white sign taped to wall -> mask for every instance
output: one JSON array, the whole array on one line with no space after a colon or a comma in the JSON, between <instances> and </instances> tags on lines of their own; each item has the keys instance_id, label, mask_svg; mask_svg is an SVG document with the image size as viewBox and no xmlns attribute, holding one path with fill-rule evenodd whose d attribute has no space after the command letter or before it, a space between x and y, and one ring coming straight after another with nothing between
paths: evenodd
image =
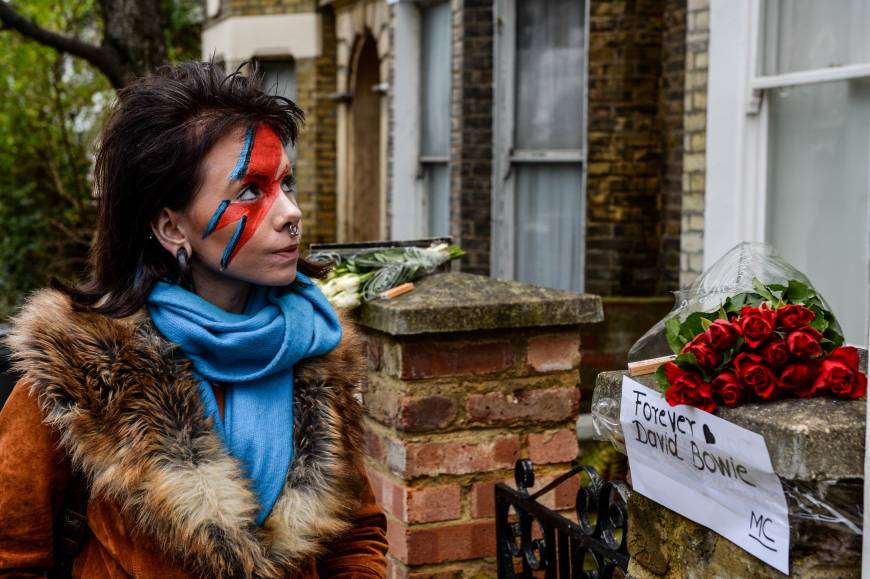
<instances>
[{"instance_id":1,"label":"white sign taped to wall","mask_svg":"<svg viewBox=\"0 0 870 579\"><path fill-rule=\"evenodd\" d=\"M698 409L683 405L671 407L660 393L644 386L626 376L623 380L620 419L625 439L634 490L669 509L714 531L783 573L789 573L789 527L786 501L779 478L774 472L763 436Z\"/></svg>"}]
</instances>

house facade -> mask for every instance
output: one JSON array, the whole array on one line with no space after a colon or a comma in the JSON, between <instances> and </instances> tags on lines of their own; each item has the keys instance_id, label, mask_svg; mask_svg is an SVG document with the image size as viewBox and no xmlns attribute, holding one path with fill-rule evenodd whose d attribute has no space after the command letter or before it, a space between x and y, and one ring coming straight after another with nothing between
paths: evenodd
<instances>
[{"instance_id":1,"label":"house facade","mask_svg":"<svg viewBox=\"0 0 870 579\"><path fill-rule=\"evenodd\" d=\"M770 0L586 0L209 0L202 53L232 66L256 58L277 90L283 90L307 111L308 120L296 160L300 196L310 242L416 238L449 234L469 253L461 266L466 271L606 296L605 310L618 306L617 297L662 296L687 284L728 249L741 240L768 240L817 284L844 324L849 341L866 343L868 307L867 106L868 42L861 33L868 11L858 0L823 3Z\"/></svg>"},{"instance_id":2,"label":"house facade","mask_svg":"<svg viewBox=\"0 0 870 579\"><path fill-rule=\"evenodd\" d=\"M209 4L202 53L232 66L256 58L268 76L308 111L308 121L297 161L301 196L316 240L363 240L451 235L470 253L464 267L473 272L607 295L646 295L677 287L679 269L679 200L682 178L680 162L684 65L685 9L681 2L602 2L489 0L443 1L334 0L320 1L213 0Z\"/></svg>"}]
</instances>

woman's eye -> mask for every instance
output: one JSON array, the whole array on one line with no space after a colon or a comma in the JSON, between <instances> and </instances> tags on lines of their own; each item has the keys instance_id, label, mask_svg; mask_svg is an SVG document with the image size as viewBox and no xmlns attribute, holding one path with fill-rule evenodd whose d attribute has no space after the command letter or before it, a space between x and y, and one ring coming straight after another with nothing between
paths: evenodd
<instances>
[{"instance_id":1,"label":"woman's eye","mask_svg":"<svg viewBox=\"0 0 870 579\"><path fill-rule=\"evenodd\" d=\"M296 185L295 178L291 175L284 178L281 182L281 187L282 191L286 194L290 194L295 193L296 189Z\"/></svg>"},{"instance_id":2,"label":"woman's eye","mask_svg":"<svg viewBox=\"0 0 870 579\"><path fill-rule=\"evenodd\" d=\"M259 189L256 185L250 184L247 185L241 190L236 198L237 201L247 201L254 200L261 194Z\"/></svg>"}]
</instances>

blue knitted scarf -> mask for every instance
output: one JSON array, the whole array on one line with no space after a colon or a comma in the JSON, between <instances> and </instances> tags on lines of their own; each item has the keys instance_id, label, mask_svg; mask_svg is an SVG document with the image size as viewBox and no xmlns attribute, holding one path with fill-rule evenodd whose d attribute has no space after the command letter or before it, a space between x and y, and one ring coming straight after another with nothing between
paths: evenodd
<instances>
[{"instance_id":1,"label":"blue knitted scarf","mask_svg":"<svg viewBox=\"0 0 870 579\"><path fill-rule=\"evenodd\" d=\"M270 512L282 490L293 455L293 366L304 358L323 355L334 349L341 339L341 327L337 315L318 288L305 276L297 274L304 287L280 293L276 288L252 286L244 312L236 314L225 311L177 285L158 281L148 298L148 310L155 326L164 337L178 346L193 364L207 412L211 416L230 453L240 460L262 507L257 519L258 527ZM211 385L211 381L220 383L225 387L224 415L222 420Z\"/></svg>"}]
</instances>

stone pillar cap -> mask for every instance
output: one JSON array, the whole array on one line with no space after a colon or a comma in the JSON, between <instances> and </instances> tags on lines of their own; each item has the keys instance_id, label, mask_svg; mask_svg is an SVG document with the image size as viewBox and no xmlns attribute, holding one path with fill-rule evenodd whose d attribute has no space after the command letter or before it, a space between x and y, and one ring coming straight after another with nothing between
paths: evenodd
<instances>
[{"instance_id":1,"label":"stone pillar cap","mask_svg":"<svg viewBox=\"0 0 870 579\"><path fill-rule=\"evenodd\" d=\"M600 296L546 288L518 282L496 280L485 276L451 272L429 275L415 282L415 290L394 300L374 300L355 310L355 321L360 325L392 335L408 335L428 333L456 332L525 327L560 326L599 322L604 319Z\"/></svg>"}]
</instances>

